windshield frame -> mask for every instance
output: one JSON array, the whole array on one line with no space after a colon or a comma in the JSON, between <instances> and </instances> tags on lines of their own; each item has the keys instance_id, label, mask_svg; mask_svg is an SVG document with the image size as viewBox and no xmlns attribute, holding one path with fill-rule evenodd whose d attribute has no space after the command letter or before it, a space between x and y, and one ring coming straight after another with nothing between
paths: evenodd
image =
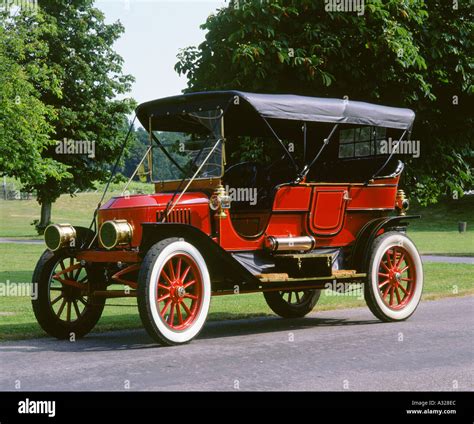
<instances>
[{"instance_id":1,"label":"windshield frame","mask_svg":"<svg viewBox=\"0 0 474 424\"><path fill-rule=\"evenodd\" d=\"M193 178L193 174L189 171L188 175L183 175L173 179L159 179L154 170L154 160L153 149L165 150L170 155L166 145L160 142L159 138L152 129L151 122L151 117L149 121L150 123L148 131L151 149L150 149L148 162L149 166L149 171L151 183L157 185L163 185L166 183L173 183L192 180L195 181L220 181L223 177L225 170L226 159L225 150L224 123L224 116L222 109L219 109L219 117L215 119L214 130L208 129L208 133L203 133L203 140L205 144L198 151L204 153L204 158L206 157L204 148L214 149L214 147L219 140L221 141L220 170L219 175ZM168 166L173 167L177 166L168 158ZM198 113L206 113L215 112L211 110L212 111L201 111ZM183 134L192 134L188 132L183 132ZM209 161L209 157L204 163Z\"/></svg>"}]
</instances>

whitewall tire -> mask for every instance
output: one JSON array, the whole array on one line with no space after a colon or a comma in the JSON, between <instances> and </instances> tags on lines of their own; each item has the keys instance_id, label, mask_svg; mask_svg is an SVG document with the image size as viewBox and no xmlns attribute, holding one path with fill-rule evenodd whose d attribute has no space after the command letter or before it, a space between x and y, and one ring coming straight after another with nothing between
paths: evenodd
<instances>
[{"instance_id":1,"label":"whitewall tire","mask_svg":"<svg viewBox=\"0 0 474 424\"><path fill-rule=\"evenodd\" d=\"M372 247L368 271L368 278L365 288L365 298L368 306L375 316L383 321L401 321L410 317L415 311L420 301L423 289L423 268L420 256L413 242L404 234L396 232L387 232L376 238Z\"/></svg>"},{"instance_id":2,"label":"whitewall tire","mask_svg":"<svg viewBox=\"0 0 474 424\"><path fill-rule=\"evenodd\" d=\"M209 311L211 292L210 276L204 258L196 247L182 239L168 238L157 243L149 249L145 257L139 273L138 302L139 313L145 328L152 338L164 345L176 345L189 342L200 332L204 325Z\"/></svg>"}]
</instances>

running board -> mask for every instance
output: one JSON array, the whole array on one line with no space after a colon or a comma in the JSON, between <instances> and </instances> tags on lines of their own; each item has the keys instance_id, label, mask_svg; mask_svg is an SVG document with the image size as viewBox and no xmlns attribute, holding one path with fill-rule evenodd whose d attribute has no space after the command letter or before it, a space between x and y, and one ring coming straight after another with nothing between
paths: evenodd
<instances>
[{"instance_id":1,"label":"running board","mask_svg":"<svg viewBox=\"0 0 474 424\"><path fill-rule=\"evenodd\" d=\"M333 270L332 274L328 276L315 277L295 278L291 278L285 273L260 274L254 275L263 283L289 282L294 283L305 283L326 281L341 280L348 280L350 281L363 279L367 277L367 273L358 273L354 270Z\"/></svg>"}]
</instances>

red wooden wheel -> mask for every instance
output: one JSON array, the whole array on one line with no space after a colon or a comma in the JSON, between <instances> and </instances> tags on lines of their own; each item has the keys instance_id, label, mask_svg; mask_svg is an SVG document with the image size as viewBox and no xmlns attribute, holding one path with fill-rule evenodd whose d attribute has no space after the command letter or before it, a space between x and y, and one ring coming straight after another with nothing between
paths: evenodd
<instances>
[{"instance_id":1,"label":"red wooden wheel","mask_svg":"<svg viewBox=\"0 0 474 424\"><path fill-rule=\"evenodd\" d=\"M202 304L202 278L196 263L191 256L183 253L179 253L169 258L162 268L157 286L157 296L156 300L158 309L163 320L172 330L182 330L191 325L195 321Z\"/></svg>"},{"instance_id":2,"label":"red wooden wheel","mask_svg":"<svg viewBox=\"0 0 474 424\"><path fill-rule=\"evenodd\" d=\"M423 270L420 256L414 244L405 234L391 231L380 235L372 245L368 273L368 279L364 289L367 304L374 315L383 321L398 321L405 320L413 314L420 301L423 288Z\"/></svg>"},{"instance_id":3,"label":"red wooden wheel","mask_svg":"<svg viewBox=\"0 0 474 424\"><path fill-rule=\"evenodd\" d=\"M380 291L381 298L388 307L395 310L405 307L410 301L415 293L416 285L416 269L411 254L404 248L400 246L394 246L386 250L380 261L378 273L378 287Z\"/></svg>"},{"instance_id":4,"label":"red wooden wheel","mask_svg":"<svg viewBox=\"0 0 474 424\"><path fill-rule=\"evenodd\" d=\"M167 345L174 345L190 342L199 332L205 323L210 306L211 288L210 278L204 258L196 247L182 239L168 238L157 243L150 248L141 265L139 276L138 296L137 301L141 319L148 333L158 342Z\"/></svg>"}]
</instances>

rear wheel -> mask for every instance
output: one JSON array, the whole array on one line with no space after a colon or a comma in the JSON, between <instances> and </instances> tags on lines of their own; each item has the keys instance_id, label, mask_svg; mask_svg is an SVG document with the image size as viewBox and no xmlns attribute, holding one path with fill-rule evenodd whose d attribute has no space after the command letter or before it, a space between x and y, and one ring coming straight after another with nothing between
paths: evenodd
<instances>
[{"instance_id":1,"label":"rear wheel","mask_svg":"<svg viewBox=\"0 0 474 424\"><path fill-rule=\"evenodd\" d=\"M420 301L423 288L423 270L420 256L414 244L406 235L395 232L388 232L378 237L373 244L369 266L368 281L365 285L365 297L368 307L376 317L383 321L400 321L409 318L415 311Z\"/></svg>"},{"instance_id":2,"label":"rear wheel","mask_svg":"<svg viewBox=\"0 0 474 424\"><path fill-rule=\"evenodd\" d=\"M319 299L322 290L286 290L284 291L280 291L264 292L265 299L269 307L278 315L284 318L298 318L303 317L313 310L314 307Z\"/></svg>"},{"instance_id":3,"label":"rear wheel","mask_svg":"<svg viewBox=\"0 0 474 424\"><path fill-rule=\"evenodd\" d=\"M145 328L151 337L158 342L165 345L176 345L189 342L200 332L206 320L210 304L211 291L210 276L204 259L198 249L186 241L175 238L168 238L151 247L144 259L139 273L138 304L140 316Z\"/></svg>"},{"instance_id":4,"label":"rear wheel","mask_svg":"<svg viewBox=\"0 0 474 424\"><path fill-rule=\"evenodd\" d=\"M90 291L90 284L94 284L94 290L102 285L100 274L87 269L73 256L65 251L52 252L48 250L43 253L37 264L33 276L33 284L34 284L32 305L35 316L41 327L50 335L59 339L63 339L72 337L81 338L92 330L100 318L105 304L105 298L93 298L89 295Z\"/></svg>"}]
</instances>

